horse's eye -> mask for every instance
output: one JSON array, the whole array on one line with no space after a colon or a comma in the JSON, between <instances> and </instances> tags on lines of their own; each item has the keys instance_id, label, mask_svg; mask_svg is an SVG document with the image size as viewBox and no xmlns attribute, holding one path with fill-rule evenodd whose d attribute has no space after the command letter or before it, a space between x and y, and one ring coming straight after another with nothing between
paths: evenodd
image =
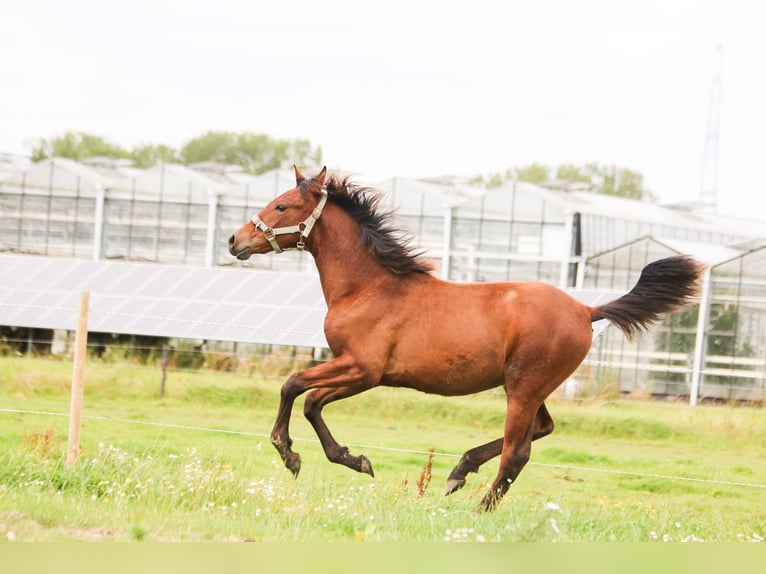
<instances>
[{"instance_id":1,"label":"horse's eye","mask_svg":"<svg viewBox=\"0 0 766 574\"><path fill-rule=\"evenodd\" d=\"M280 212L282 213L286 211L287 210L287 206L284 204L278 204L275 209Z\"/></svg>"}]
</instances>

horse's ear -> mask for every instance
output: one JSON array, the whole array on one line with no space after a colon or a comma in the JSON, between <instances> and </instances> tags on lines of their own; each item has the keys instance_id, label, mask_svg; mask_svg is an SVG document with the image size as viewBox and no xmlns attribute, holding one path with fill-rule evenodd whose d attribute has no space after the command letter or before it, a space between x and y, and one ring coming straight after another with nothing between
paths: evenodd
<instances>
[{"instance_id":1,"label":"horse's ear","mask_svg":"<svg viewBox=\"0 0 766 574\"><path fill-rule=\"evenodd\" d=\"M320 189L324 186L327 170L325 165L323 167L319 174L318 174L312 178L312 182L314 182Z\"/></svg>"},{"instance_id":2,"label":"horse's ear","mask_svg":"<svg viewBox=\"0 0 766 574\"><path fill-rule=\"evenodd\" d=\"M293 165L296 178L296 185L299 186L305 179L304 175L301 172L297 166L298 165Z\"/></svg>"}]
</instances>

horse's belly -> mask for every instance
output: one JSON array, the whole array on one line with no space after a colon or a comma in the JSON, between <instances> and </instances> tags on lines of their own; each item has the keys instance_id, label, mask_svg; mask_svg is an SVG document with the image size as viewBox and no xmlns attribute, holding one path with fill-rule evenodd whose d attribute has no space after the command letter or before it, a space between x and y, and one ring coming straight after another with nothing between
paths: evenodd
<instances>
[{"instance_id":1,"label":"horse's belly","mask_svg":"<svg viewBox=\"0 0 766 574\"><path fill-rule=\"evenodd\" d=\"M388 386L399 386L411 388L425 392L443 395L461 395L472 394L502 385L504 381L502 357L493 353L462 350L451 350L443 349L436 353L433 348L419 353L405 354L410 356L395 355L389 365L388 371L381 382Z\"/></svg>"}]
</instances>

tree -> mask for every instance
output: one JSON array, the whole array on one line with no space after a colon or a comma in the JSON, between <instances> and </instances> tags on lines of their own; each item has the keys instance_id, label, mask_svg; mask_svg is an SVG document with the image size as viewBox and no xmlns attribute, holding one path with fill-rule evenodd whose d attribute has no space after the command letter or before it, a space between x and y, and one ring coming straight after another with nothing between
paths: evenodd
<instances>
[{"instance_id":1,"label":"tree","mask_svg":"<svg viewBox=\"0 0 766 574\"><path fill-rule=\"evenodd\" d=\"M282 167L288 167L293 164L314 165L321 163L321 147L314 148L308 140L302 139L293 140L275 139L265 134L260 134L210 131L189 141L180 149L180 157L183 163L193 163L209 161L242 166L245 170L254 173L260 173Z\"/></svg>"},{"instance_id":2,"label":"tree","mask_svg":"<svg viewBox=\"0 0 766 574\"><path fill-rule=\"evenodd\" d=\"M594 177L592 181L597 184L600 177L600 183L596 190L599 193L624 197L631 199L643 199L647 193L644 187L643 176L639 173L626 168L620 168L613 165L609 166L594 166Z\"/></svg>"},{"instance_id":3,"label":"tree","mask_svg":"<svg viewBox=\"0 0 766 574\"><path fill-rule=\"evenodd\" d=\"M542 183L550 179L550 167L536 163L532 163L525 166L517 167L513 170L506 171L507 175L513 174L515 180L538 184Z\"/></svg>"},{"instance_id":4,"label":"tree","mask_svg":"<svg viewBox=\"0 0 766 574\"><path fill-rule=\"evenodd\" d=\"M476 176L471 180L471 184L483 186L490 189L502 186L511 181L523 181L537 184L541 184L549 179L550 168L541 164L533 163L527 165L508 169L504 172L499 172Z\"/></svg>"},{"instance_id":5,"label":"tree","mask_svg":"<svg viewBox=\"0 0 766 574\"><path fill-rule=\"evenodd\" d=\"M150 167L159 163L180 163L180 159L178 155L178 151L172 147L161 144L147 144L134 147L131 153L131 158L137 167L144 168Z\"/></svg>"},{"instance_id":6,"label":"tree","mask_svg":"<svg viewBox=\"0 0 766 574\"><path fill-rule=\"evenodd\" d=\"M644 188L643 175L627 168L622 168L612 165L607 166L594 163L588 163L582 166L570 164L564 164L558 167L556 177L560 180L589 184L594 192L607 195L611 195L639 200L649 196L649 192Z\"/></svg>"},{"instance_id":7,"label":"tree","mask_svg":"<svg viewBox=\"0 0 766 574\"><path fill-rule=\"evenodd\" d=\"M82 132L74 132L68 131L62 136L56 137L50 140L40 138L37 144L32 148L32 161L40 161L49 157L63 157L77 160L94 156L101 156L127 159L131 158L131 153L127 150L106 140L102 137Z\"/></svg>"},{"instance_id":8,"label":"tree","mask_svg":"<svg viewBox=\"0 0 766 574\"><path fill-rule=\"evenodd\" d=\"M484 187L490 189L500 187L506 183L506 179L502 173L493 173L486 175L480 175L476 176L470 180L470 184L475 186Z\"/></svg>"},{"instance_id":9,"label":"tree","mask_svg":"<svg viewBox=\"0 0 766 574\"><path fill-rule=\"evenodd\" d=\"M586 166L579 166L572 164L563 164L558 167L556 171L556 179L566 181L580 183L592 183L593 173L589 167L596 164L586 164Z\"/></svg>"}]
</instances>

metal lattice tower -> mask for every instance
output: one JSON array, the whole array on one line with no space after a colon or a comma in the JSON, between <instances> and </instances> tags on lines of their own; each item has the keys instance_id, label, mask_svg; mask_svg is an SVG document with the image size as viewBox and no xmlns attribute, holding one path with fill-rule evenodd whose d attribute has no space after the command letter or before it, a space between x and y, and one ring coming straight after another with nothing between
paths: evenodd
<instances>
[{"instance_id":1,"label":"metal lattice tower","mask_svg":"<svg viewBox=\"0 0 766 574\"><path fill-rule=\"evenodd\" d=\"M700 192L700 202L707 207L716 208L717 202L719 145L721 105L722 77L722 46L718 45L716 49L713 78L711 86L706 135L703 156Z\"/></svg>"}]
</instances>

